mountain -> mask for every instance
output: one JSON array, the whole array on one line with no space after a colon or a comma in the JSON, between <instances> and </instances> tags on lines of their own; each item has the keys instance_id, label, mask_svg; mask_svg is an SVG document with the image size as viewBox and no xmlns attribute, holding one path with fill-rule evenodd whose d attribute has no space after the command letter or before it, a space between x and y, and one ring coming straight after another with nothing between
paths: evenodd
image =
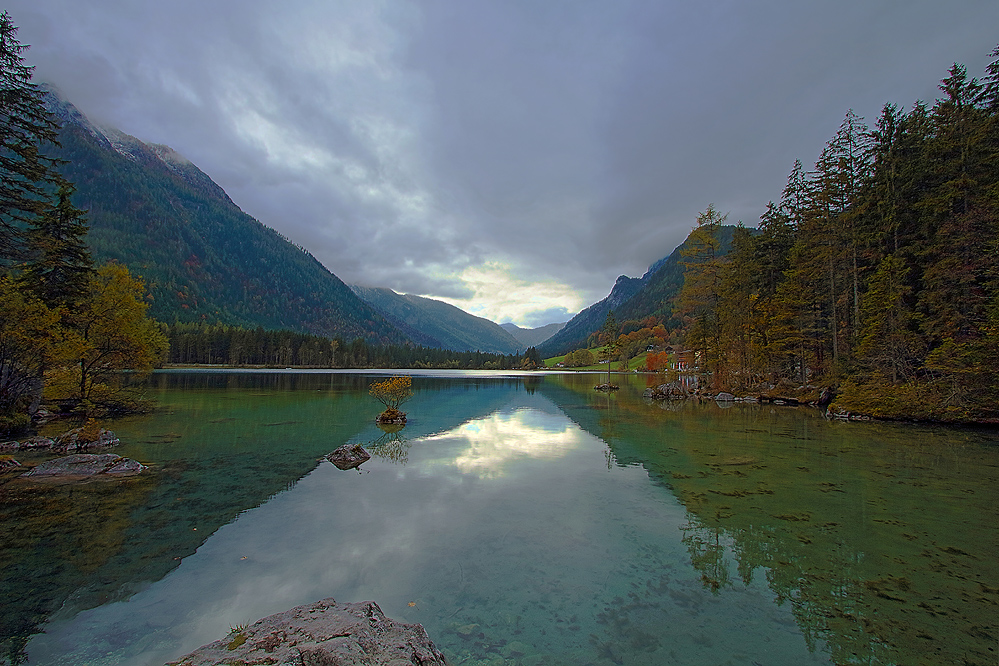
<instances>
[{"instance_id":1,"label":"mountain","mask_svg":"<svg viewBox=\"0 0 999 666\"><path fill-rule=\"evenodd\" d=\"M689 237L669 255L653 264L642 278L644 283L641 289L637 292L614 313L618 321L643 318L649 315L656 315L668 318L671 314L671 303L682 287L684 280L684 269L681 250L688 246ZM723 225L718 228L719 252L723 255L730 251L736 225ZM748 232L755 234L758 230L750 228Z\"/></svg>"},{"instance_id":2,"label":"mountain","mask_svg":"<svg viewBox=\"0 0 999 666\"><path fill-rule=\"evenodd\" d=\"M519 327L512 323L508 323L500 324L500 326L518 340L525 348L539 345L556 333L564 326L564 323L554 323L531 329L527 329Z\"/></svg>"},{"instance_id":3,"label":"mountain","mask_svg":"<svg viewBox=\"0 0 999 666\"><path fill-rule=\"evenodd\" d=\"M407 332L413 341L429 346L459 351L477 351L508 354L515 353L527 347L496 323L473 315L444 302L412 295L401 295L390 289L366 287L352 285L351 289L363 300L380 312L398 328Z\"/></svg>"},{"instance_id":4,"label":"mountain","mask_svg":"<svg viewBox=\"0 0 999 666\"><path fill-rule=\"evenodd\" d=\"M575 349L585 347L590 334L602 327L610 310L615 310L635 294L644 284L643 279L621 275L617 280L609 295L600 301L584 309L570 320L555 334L538 346L539 354L545 358L562 354Z\"/></svg>"},{"instance_id":5,"label":"mountain","mask_svg":"<svg viewBox=\"0 0 999 666\"><path fill-rule=\"evenodd\" d=\"M656 315L668 318L671 312L671 303L682 287L684 270L681 251L691 242L689 237L669 255L652 264L642 278L619 277L608 297L584 309L572 319L557 333L539 345L538 350L542 357L547 358L560 355L586 346L589 335L602 328L609 310L614 310L616 320L620 322ZM724 254L730 251L735 225L722 225L719 229L720 253ZM754 234L756 229L749 229Z\"/></svg>"},{"instance_id":6,"label":"mountain","mask_svg":"<svg viewBox=\"0 0 999 666\"><path fill-rule=\"evenodd\" d=\"M202 322L290 330L332 337L363 338L370 342L404 343L406 336L360 299L344 283L307 252L241 210L209 176L167 146L148 144L117 130L94 125L70 103L50 89L45 104L62 123L58 148L48 152L65 161L60 172L78 188L72 202L87 213L90 226L87 241L96 262L119 261L146 280L151 316L163 322Z\"/></svg>"}]
</instances>

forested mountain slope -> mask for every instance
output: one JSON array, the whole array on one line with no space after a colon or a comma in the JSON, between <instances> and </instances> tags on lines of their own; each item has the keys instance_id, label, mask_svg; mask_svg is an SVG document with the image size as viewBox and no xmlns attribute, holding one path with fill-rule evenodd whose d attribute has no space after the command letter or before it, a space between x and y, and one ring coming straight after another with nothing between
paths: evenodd
<instances>
[{"instance_id":1,"label":"forested mountain slope","mask_svg":"<svg viewBox=\"0 0 999 666\"><path fill-rule=\"evenodd\" d=\"M660 317L667 322L672 315L673 300L684 284L684 268L682 251L690 245L689 237L669 255L653 264L642 278L643 286L614 312L618 321L635 320L651 315ZM733 235L736 227L732 225L721 225L718 230L719 250L722 257L731 251ZM756 229L747 229L751 233L756 233Z\"/></svg>"},{"instance_id":2,"label":"forested mountain slope","mask_svg":"<svg viewBox=\"0 0 999 666\"><path fill-rule=\"evenodd\" d=\"M190 162L166 146L149 145L116 130L96 127L69 102L52 92L47 97L47 105L63 124L59 139L61 147L50 152L66 161L60 170L77 188L73 203L88 211L90 230L86 239L97 263L115 259L145 279L149 291L150 315L164 322L203 322L290 330L346 339L363 338L373 342L402 343L407 337L352 293L348 287L311 255L239 209L215 182Z\"/></svg>"},{"instance_id":3,"label":"forested mountain slope","mask_svg":"<svg viewBox=\"0 0 999 666\"><path fill-rule=\"evenodd\" d=\"M604 322L609 311L615 309L634 295L643 285L643 278L633 278L623 275L618 278L609 295L605 298L584 309L563 326L557 333L538 346L538 352L545 358L559 355L574 349L585 347L590 334L600 329Z\"/></svg>"},{"instance_id":4,"label":"forested mountain slope","mask_svg":"<svg viewBox=\"0 0 999 666\"><path fill-rule=\"evenodd\" d=\"M527 347L496 323L473 315L444 302L412 295L403 295L386 288L363 287L352 285L351 289L363 300L382 313L395 325L408 333L413 340L423 345L458 351L478 351L495 353L512 354Z\"/></svg>"},{"instance_id":5,"label":"forested mountain slope","mask_svg":"<svg viewBox=\"0 0 999 666\"><path fill-rule=\"evenodd\" d=\"M681 251L690 243L689 237L668 256L655 262L641 278L619 277L608 297L586 308L574 317L557 333L539 345L538 349L543 357L557 356L572 350L586 347L589 336L603 326L609 311L613 310L616 320L640 319L650 315L658 316L668 321L671 315L673 300L683 286L684 274ZM730 248L735 226L725 225L719 228L720 253L725 254Z\"/></svg>"}]
</instances>

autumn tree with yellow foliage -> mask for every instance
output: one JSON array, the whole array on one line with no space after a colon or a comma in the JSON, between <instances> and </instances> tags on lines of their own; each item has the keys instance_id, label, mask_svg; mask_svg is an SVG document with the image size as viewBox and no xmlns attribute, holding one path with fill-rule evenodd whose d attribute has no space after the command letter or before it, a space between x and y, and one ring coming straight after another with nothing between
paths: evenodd
<instances>
[{"instance_id":1,"label":"autumn tree with yellow foliage","mask_svg":"<svg viewBox=\"0 0 999 666\"><path fill-rule=\"evenodd\" d=\"M111 263L98 268L89 281L89 291L77 310L66 315L68 325L62 332L62 339L56 344L51 368L46 374L45 397L52 400L63 401L84 412L128 410L135 407L134 387L138 379L144 378L163 357L167 347L167 340L155 321L146 317L147 304L143 299L145 289L142 281L132 276L125 265Z\"/></svg>"},{"instance_id":2,"label":"autumn tree with yellow foliage","mask_svg":"<svg viewBox=\"0 0 999 666\"><path fill-rule=\"evenodd\" d=\"M52 310L32 295L23 293L9 276L0 276L0 432L17 430L29 424L29 412L41 395L42 374L51 357L53 344L60 319L58 311Z\"/></svg>"},{"instance_id":3,"label":"autumn tree with yellow foliage","mask_svg":"<svg viewBox=\"0 0 999 666\"><path fill-rule=\"evenodd\" d=\"M375 419L381 423L406 423L406 414L397 409L413 396L411 377L407 376L395 376L384 381L372 383L369 389L369 394L385 406L385 410Z\"/></svg>"}]
</instances>

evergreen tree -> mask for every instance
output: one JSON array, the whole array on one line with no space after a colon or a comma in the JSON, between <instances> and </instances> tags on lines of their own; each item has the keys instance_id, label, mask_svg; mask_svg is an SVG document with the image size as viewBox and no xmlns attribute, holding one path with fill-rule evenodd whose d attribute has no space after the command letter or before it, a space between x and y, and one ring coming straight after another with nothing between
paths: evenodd
<instances>
[{"instance_id":1,"label":"evergreen tree","mask_svg":"<svg viewBox=\"0 0 999 666\"><path fill-rule=\"evenodd\" d=\"M960 341L978 339L985 324L988 299L985 288L986 277L995 271L997 258L980 250L983 240L994 238L996 233L996 215L999 211L994 192L998 162L995 152L987 149L994 140L995 124L987 122L983 112L974 104L982 88L974 78L969 79L963 66L955 64L939 87L947 95L935 104L931 116L932 134L926 143L927 163L932 170L921 201L923 246L921 254L923 288L919 295L924 330L935 347L951 337Z\"/></svg>"},{"instance_id":2,"label":"evergreen tree","mask_svg":"<svg viewBox=\"0 0 999 666\"><path fill-rule=\"evenodd\" d=\"M762 269L755 261L757 254L756 240L741 223L736 227L733 237L732 248L723 267L719 290L718 315L722 358L724 362L719 364L720 369L726 376L720 379L728 386L743 388L754 385L761 366L761 348L766 338L757 282L753 275Z\"/></svg>"},{"instance_id":3,"label":"evergreen tree","mask_svg":"<svg viewBox=\"0 0 999 666\"><path fill-rule=\"evenodd\" d=\"M796 230L801 226L806 209L811 205L808 182L801 161L796 159L782 194L779 210L787 219L790 226Z\"/></svg>"},{"instance_id":4,"label":"evergreen tree","mask_svg":"<svg viewBox=\"0 0 999 666\"><path fill-rule=\"evenodd\" d=\"M681 250L685 270L683 286L677 298L679 310L689 323L686 345L700 354L701 369L714 371L715 380L720 382L723 359L721 348L721 331L718 306L721 290L723 257L720 251L719 229L728 216L719 214L712 203L697 219L697 225L690 234L688 247Z\"/></svg>"},{"instance_id":5,"label":"evergreen tree","mask_svg":"<svg viewBox=\"0 0 999 666\"><path fill-rule=\"evenodd\" d=\"M862 184L869 175L870 161L870 133L863 120L850 109L836 135L826 146L816 166L813 212L817 226L815 231L821 239L821 255L825 264L828 316L833 363L850 357L850 343L859 329L861 253L866 240L865 230L861 228L857 198Z\"/></svg>"},{"instance_id":6,"label":"evergreen tree","mask_svg":"<svg viewBox=\"0 0 999 666\"><path fill-rule=\"evenodd\" d=\"M87 231L85 213L74 206L70 199L75 189L69 182L61 181L57 194L58 202L55 206L48 205L32 222L27 233L28 262L19 279L20 284L51 307L70 306L79 301L86 293L92 266L90 254L83 239Z\"/></svg>"},{"instance_id":7,"label":"evergreen tree","mask_svg":"<svg viewBox=\"0 0 999 666\"><path fill-rule=\"evenodd\" d=\"M16 36L17 30L6 11L0 14L0 261L8 262L21 257L23 250L23 225L42 212L48 198L48 188L56 181L55 160L42 154L42 146L47 143L55 144L59 125L43 104L43 93L37 85L31 82L33 68L24 65L22 54L28 47L19 43Z\"/></svg>"},{"instance_id":8,"label":"evergreen tree","mask_svg":"<svg viewBox=\"0 0 999 666\"><path fill-rule=\"evenodd\" d=\"M536 369L544 367L544 363L539 354L536 348L532 346L526 350L523 361L523 367L529 369Z\"/></svg>"},{"instance_id":9,"label":"evergreen tree","mask_svg":"<svg viewBox=\"0 0 999 666\"><path fill-rule=\"evenodd\" d=\"M759 228L760 234L755 240L754 249L759 271L757 286L762 296L772 296L776 291L778 285L784 278L784 273L787 269L790 249L793 245L796 231L791 219L784 208L776 206L771 200L760 219Z\"/></svg>"},{"instance_id":10,"label":"evergreen tree","mask_svg":"<svg viewBox=\"0 0 999 666\"><path fill-rule=\"evenodd\" d=\"M994 60L987 66L986 75L983 79L981 92L978 101L979 105L991 113L999 113L999 45L989 54Z\"/></svg>"},{"instance_id":11,"label":"evergreen tree","mask_svg":"<svg viewBox=\"0 0 999 666\"><path fill-rule=\"evenodd\" d=\"M869 281L868 288L863 300L864 327L862 332L858 351L866 364L882 374L894 384L911 378L925 351L917 333L914 314L907 300L910 291L906 277L907 269L903 261L894 255L888 255L881 262Z\"/></svg>"}]
</instances>

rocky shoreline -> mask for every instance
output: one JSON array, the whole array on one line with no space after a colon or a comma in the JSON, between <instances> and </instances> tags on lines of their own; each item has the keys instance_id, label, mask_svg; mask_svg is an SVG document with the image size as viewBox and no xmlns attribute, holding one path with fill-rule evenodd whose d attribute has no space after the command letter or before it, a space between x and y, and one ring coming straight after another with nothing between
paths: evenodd
<instances>
[{"instance_id":1,"label":"rocky shoreline","mask_svg":"<svg viewBox=\"0 0 999 666\"><path fill-rule=\"evenodd\" d=\"M107 429L89 427L85 425L68 431L54 438L39 436L33 436L26 439L0 442L0 452L49 450L59 453L77 452L97 448L102 449L119 445L120 441L113 431Z\"/></svg>"},{"instance_id":2,"label":"rocky shoreline","mask_svg":"<svg viewBox=\"0 0 999 666\"><path fill-rule=\"evenodd\" d=\"M796 406L803 405L819 407L825 407L829 405L834 397L831 390L827 388L823 389L814 399L802 398L788 395L763 393L738 396L728 392L720 392L716 394L695 389L689 389L680 382L668 382L654 387L647 388L643 394L645 398L653 400L682 400L693 398L704 400L713 400L717 402L740 402Z\"/></svg>"},{"instance_id":3,"label":"rocky shoreline","mask_svg":"<svg viewBox=\"0 0 999 666\"><path fill-rule=\"evenodd\" d=\"M851 421L870 421L876 418L866 414L848 411L831 404L834 396L832 390L828 388L822 389L818 396L811 399L805 399L788 395L764 394L748 394L740 397L728 392L708 393L696 389L690 390L680 382L669 382L645 389L643 398L654 401L680 401L689 399L712 400L721 403L739 403L770 404L778 406L804 406L825 409L825 417L830 420ZM804 387L812 390L816 387Z\"/></svg>"},{"instance_id":4,"label":"rocky shoreline","mask_svg":"<svg viewBox=\"0 0 999 666\"><path fill-rule=\"evenodd\" d=\"M28 468L18 476L34 480L53 479L76 481L97 478L111 478L133 476L149 468L132 459L111 453L89 453L92 449L100 450L119 445L120 441L113 431L98 427L91 422L55 437L34 436L26 439L0 442L0 471L17 471L26 468L14 458L13 453L20 452L32 453L49 451L61 455Z\"/></svg>"}]
</instances>

